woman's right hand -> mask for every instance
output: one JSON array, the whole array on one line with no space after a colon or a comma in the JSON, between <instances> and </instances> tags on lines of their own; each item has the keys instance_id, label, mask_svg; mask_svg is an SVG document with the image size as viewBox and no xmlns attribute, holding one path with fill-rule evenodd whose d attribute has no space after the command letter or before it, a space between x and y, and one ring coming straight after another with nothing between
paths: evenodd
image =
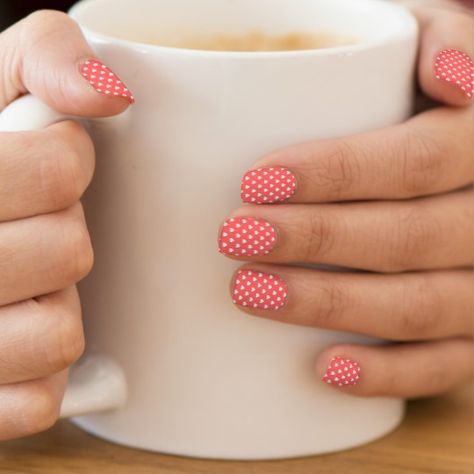
<instances>
[{"instance_id":1,"label":"woman's right hand","mask_svg":"<svg viewBox=\"0 0 474 474\"><path fill-rule=\"evenodd\" d=\"M72 120L50 125L41 131L0 133L0 440L23 436L46 429L56 421L65 388L68 368L82 353L84 345L80 306L75 284L90 271L93 261L93 253L80 200L92 177L94 168L94 148L91 140L82 126ZM76 24L63 13L42 10L29 16L0 35L0 111L19 96L29 91L58 111L67 114L91 117L115 115L124 111L133 100L131 94L111 71L100 63L86 62L94 56ZM118 93L109 93L95 80L87 66L99 68L99 81L104 76Z\"/></svg>"}]
</instances>

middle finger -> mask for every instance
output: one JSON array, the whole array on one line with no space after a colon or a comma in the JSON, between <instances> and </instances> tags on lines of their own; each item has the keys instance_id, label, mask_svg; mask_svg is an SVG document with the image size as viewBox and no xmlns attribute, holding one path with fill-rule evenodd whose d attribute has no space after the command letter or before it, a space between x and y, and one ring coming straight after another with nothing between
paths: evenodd
<instances>
[{"instance_id":1,"label":"middle finger","mask_svg":"<svg viewBox=\"0 0 474 474\"><path fill-rule=\"evenodd\" d=\"M79 203L66 210L54 213L6 223L0 223L0 306L25 300L29 298L53 292L72 285L84 277L91 269L93 258L93 253L81 205Z\"/></svg>"},{"instance_id":2,"label":"middle finger","mask_svg":"<svg viewBox=\"0 0 474 474\"><path fill-rule=\"evenodd\" d=\"M474 250L472 244L474 237L474 210L472 204L473 193L470 189L450 194L408 201L310 205L245 206L236 211L222 226L219 235L219 251L227 256L275 263L298 263L325 264L387 273L415 270L470 266L474 260Z\"/></svg>"}]
</instances>

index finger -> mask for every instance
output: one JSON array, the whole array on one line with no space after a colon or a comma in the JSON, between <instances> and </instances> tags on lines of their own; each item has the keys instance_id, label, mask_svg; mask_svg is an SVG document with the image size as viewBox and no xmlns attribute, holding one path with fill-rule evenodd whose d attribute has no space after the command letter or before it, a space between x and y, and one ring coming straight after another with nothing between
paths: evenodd
<instances>
[{"instance_id":1,"label":"index finger","mask_svg":"<svg viewBox=\"0 0 474 474\"><path fill-rule=\"evenodd\" d=\"M474 161L471 156L474 146L474 126L470 109L438 108L419 115L402 124L377 131L355 135L341 139L321 140L287 147L271 153L258 162L244 175L241 185L241 196L244 203L266 204L276 202L303 203L387 199L405 199L444 192L460 188L472 183L474 179Z\"/></svg>"},{"instance_id":2,"label":"index finger","mask_svg":"<svg viewBox=\"0 0 474 474\"><path fill-rule=\"evenodd\" d=\"M40 131L16 132L0 133L0 222L20 219L54 212L65 209L73 205L79 200L91 181L95 163L95 153L92 141L84 128L76 121L64 121L52 125Z\"/></svg>"}]
</instances>

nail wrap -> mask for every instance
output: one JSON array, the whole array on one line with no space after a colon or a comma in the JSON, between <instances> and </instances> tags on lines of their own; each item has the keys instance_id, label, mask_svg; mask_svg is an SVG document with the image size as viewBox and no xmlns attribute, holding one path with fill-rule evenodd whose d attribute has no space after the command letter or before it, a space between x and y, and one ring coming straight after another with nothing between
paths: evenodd
<instances>
[{"instance_id":1,"label":"nail wrap","mask_svg":"<svg viewBox=\"0 0 474 474\"><path fill-rule=\"evenodd\" d=\"M113 97L122 97L129 101L129 103L134 103L134 98L131 92L115 73L112 70L97 59L87 59L81 66L80 70L82 75L97 92L106 95Z\"/></svg>"},{"instance_id":2,"label":"nail wrap","mask_svg":"<svg viewBox=\"0 0 474 474\"><path fill-rule=\"evenodd\" d=\"M284 201L291 197L294 193L296 188L296 179L292 172L287 168L283 167L268 167L248 171L243 177L241 185L241 198L244 203L267 204Z\"/></svg>"},{"instance_id":3,"label":"nail wrap","mask_svg":"<svg viewBox=\"0 0 474 474\"><path fill-rule=\"evenodd\" d=\"M239 270L236 275L233 288L233 302L238 305L251 308L260 309L277 310L284 306L287 298L287 288L286 284L282 279L275 275L259 272L252 270Z\"/></svg>"},{"instance_id":4,"label":"nail wrap","mask_svg":"<svg viewBox=\"0 0 474 474\"><path fill-rule=\"evenodd\" d=\"M276 242L276 234L275 230L271 224L265 220L248 217L234 217L226 220L222 226L219 238L219 251L226 255L240 257L244 256L249 257L254 257L266 255L272 250Z\"/></svg>"},{"instance_id":5,"label":"nail wrap","mask_svg":"<svg viewBox=\"0 0 474 474\"><path fill-rule=\"evenodd\" d=\"M468 54L455 49L446 49L437 54L435 61L435 74L437 79L447 82L460 89L470 98L472 98L474 93L474 63Z\"/></svg>"},{"instance_id":6,"label":"nail wrap","mask_svg":"<svg viewBox=\"0 0 474 474\"><path fill-rule=\"evenodd\" d=\"M322 378L323 381L329 384L333 384L341 387L348 386L353 386L357 384L359 380L361 370L359 365L356 361L338 356L332 358L326 372Z\"/></svg>"}]
</instances>

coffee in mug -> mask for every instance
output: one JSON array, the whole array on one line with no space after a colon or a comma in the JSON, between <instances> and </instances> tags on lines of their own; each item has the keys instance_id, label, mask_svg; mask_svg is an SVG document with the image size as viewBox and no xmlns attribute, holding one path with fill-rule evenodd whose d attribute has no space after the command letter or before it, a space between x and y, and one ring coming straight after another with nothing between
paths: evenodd
<instances>
[{"instance_id":1,"label":"coffee in mug","mask_svg":"<svg viewBox=\"0 0 474 474\"><path fill-rule=\"evenodd\" d=\"M351 36L328 33L318 33L306 31L296 31L278 34L272 34L259 30L254 30L243 34L230 34L226 33L216 34L206 34L192 33L170 36L151 35L142 39L145 43L169 47L199 50L236 52L269 51L289 51L319 49L350 45L356 43L357 39Z\"/></svg>"}]
</instances>

